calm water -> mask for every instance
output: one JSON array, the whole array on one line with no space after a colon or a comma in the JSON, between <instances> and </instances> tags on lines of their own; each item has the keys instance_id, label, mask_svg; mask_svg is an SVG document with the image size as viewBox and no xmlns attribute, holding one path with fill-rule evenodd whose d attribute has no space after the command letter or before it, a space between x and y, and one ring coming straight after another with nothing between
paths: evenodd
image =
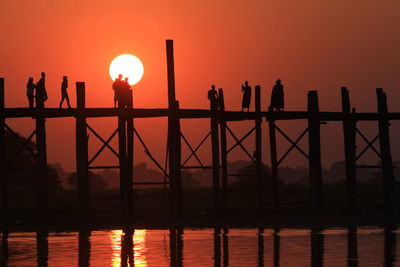
<instances>
[{"instance_id":1,"label":"calm water","mask_svg":"<svg viewBox=\"0 0 400 267\"><path fill-rule=\"evenodd\" d=\"M301 229L269 229L194 229L172 230L151 230L137 229L130 233L117 230L82 232L42 233L30 232L2 234L1 266L123 266L283 266L400 266L400 247L396 242L399 230L392 228L359 227L355 228Z\"/></svg>"}]
</instances>

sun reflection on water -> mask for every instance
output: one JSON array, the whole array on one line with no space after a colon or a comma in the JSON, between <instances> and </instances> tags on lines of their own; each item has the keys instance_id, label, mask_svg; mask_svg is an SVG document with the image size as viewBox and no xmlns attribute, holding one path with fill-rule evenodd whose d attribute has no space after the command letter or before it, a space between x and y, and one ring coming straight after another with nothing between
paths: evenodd
<instances>
[{"instance_id":1,"label":"sun reflection on water","mask_svg":"<svg viewBox=\"0 0 400 267\"><path fill-rule=\"evenodd\" d=\"M134 263L130 266L147 267L146 253L147 249L145 244L146 230L135 230L133 237L133 249ZM110 236L112 247L112 266L117 267L121 266L121 242L123 234L123 230L114 230L110 232Z\"/></svg>"}]
</instances>

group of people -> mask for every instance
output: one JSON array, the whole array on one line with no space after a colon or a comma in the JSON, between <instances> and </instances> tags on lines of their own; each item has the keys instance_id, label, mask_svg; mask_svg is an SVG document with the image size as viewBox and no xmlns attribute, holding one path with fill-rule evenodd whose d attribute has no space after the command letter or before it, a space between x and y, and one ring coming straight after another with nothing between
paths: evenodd
<instances>
[{"instance_id":1,"label":"group of people","mask_svg":"<svg viewBox=\"0 0 400 267\"><path fill-rule=\"evenodd\" d=\"M41 74L41 78L39 80L36 84L33 82L34 78L33 77L29 77L28 82L26 86L27 91L26 92L28 100L29 108L34 108L35 106L35 98L36 100L36 107L40 107L40 105L44 106L44 102L47 101L48 97L45 84L45 79L46 75L43 71ZM68 94L67 90L68 86L68 81L67 76L63 76L63 79L61 85L61 100L58 108L62 108L62 103L63 105L64 100L66 100L68 108L71 108Z\"/></svg>"},{"instance_id":2,"label":"group of people","mask_svg":"<svg viewBox=\"0 0 400 267\"><path fill-rule=\"evenodd\" d=\"M280 79L278 79L272 89L271 97L270 102L270 106L269 106L272 111L282 111L284 108L284 95L283 86ZM243 112L246 108L248 112L249 110L251 99L251 87L248 83L248 81L245 81L241 88L243 96L242 99L242 110ZM218 93L215 88L215 85L212 85L210 90L208 92L208 98L211 102L212 107L216 110L218 109Z\"/></svg>"},{"instance_id":3,"label":"group of people","mask_svg":"<svg viewBox=\"0 0 400 267\"><path fill-rule=\"evenodd\" d=\"M121 74L120 73L113 83L112 88L114 92L114 107L117 107L117 102L119 107L127 107L129 102L129 98L130 96L129 91L131 87L128 81L128 77L125 77L124 81L123 79L123 75Z\"/></svg>"}]
</instances>

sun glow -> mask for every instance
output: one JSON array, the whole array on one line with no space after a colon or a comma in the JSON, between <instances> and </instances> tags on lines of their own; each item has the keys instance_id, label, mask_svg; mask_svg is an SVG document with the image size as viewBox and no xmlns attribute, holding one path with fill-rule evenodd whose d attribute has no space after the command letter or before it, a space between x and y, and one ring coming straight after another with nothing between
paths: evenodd
<instances>
[{"instance_id":1,"label":"sun glow","mask_svg":"<svg viewBox=\"0 0 400 267\"><path fill-rule=\"evenodd\" d=\"M111 79L115 80L119 74L123 74L123 78L127 77L130 85L133 85L137 83L142 79L144 72L144 67L140 59L133 55L129 54L122 54L113 59L111 63L109 68L109 72Z\"/></svg>"}]
</instances>

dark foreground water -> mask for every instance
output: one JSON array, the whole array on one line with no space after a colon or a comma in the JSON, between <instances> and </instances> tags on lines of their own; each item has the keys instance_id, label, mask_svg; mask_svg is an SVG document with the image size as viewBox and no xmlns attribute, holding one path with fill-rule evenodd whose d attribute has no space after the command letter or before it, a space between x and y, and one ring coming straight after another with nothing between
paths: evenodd
<instances>
[{"instance_id":1,"label":"dark foreground water","mask_svg":"<svg viewBox=\"0 0 400 267\"><path fill-rule=\"evenodd\" d=\"M290 229L286 228L276 229L267 228L263 229L192 229L154 230L136 229L131 232L119 230L111 230L84 232L52 232L48 233L22 232L2 233L1 266L139 266L295 266L400 266L400 247L397 242L399 231L394 227L381 228L371 227L352 227L348 228L308 229Z\"/></svg>"}]
</instances>

